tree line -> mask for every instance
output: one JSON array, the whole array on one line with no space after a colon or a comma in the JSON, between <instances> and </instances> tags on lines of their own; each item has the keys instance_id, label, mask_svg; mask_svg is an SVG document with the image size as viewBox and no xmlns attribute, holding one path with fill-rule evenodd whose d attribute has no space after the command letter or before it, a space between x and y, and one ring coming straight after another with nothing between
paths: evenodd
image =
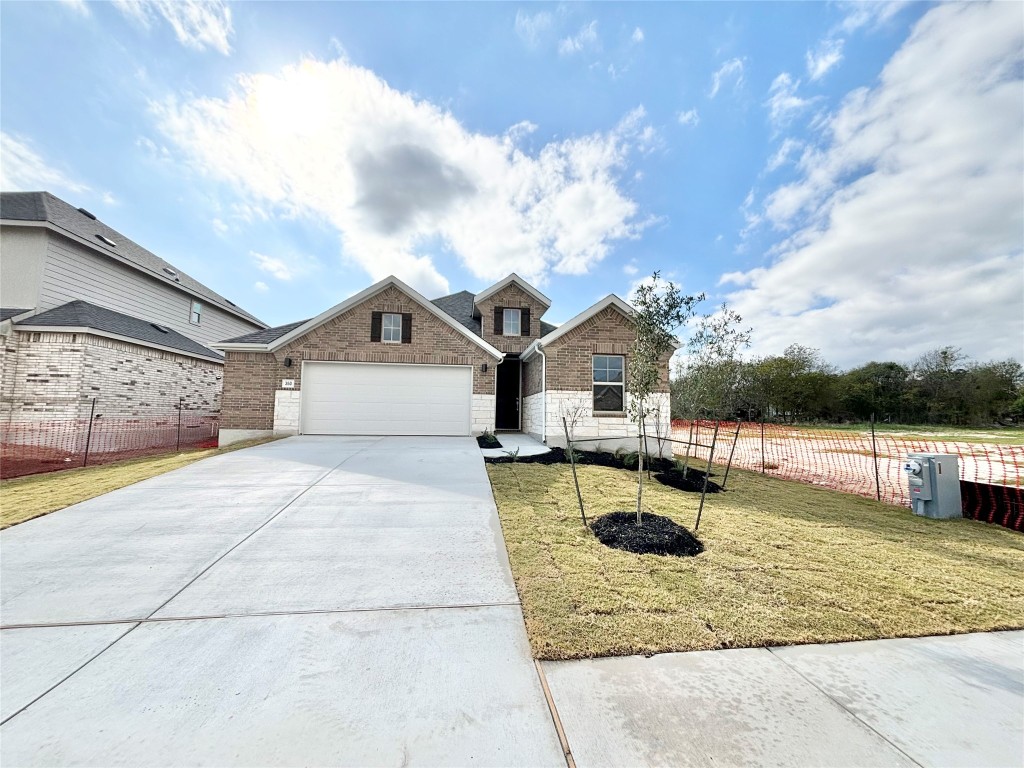
<instances>
[{"instance_id":1,"label":"tree line","mask_svg":"<svg viewBox=\"0 0 1024 768\"><path fill-rule=\"evenodd\" d=\"M1024 422L1024 372L1020 363L1010 359L983 363L971 360L960 349L948 346L930 351L908 365L891 361L868 363L843 372L825 361L819 350L792 344L783 354L743 360L740 352L749 344L751 330L742 328L742 318L724 306L716 314L704 317L690 339L685 359L677 366L672 383L673 418L709 418L805 422L868 421L874 413L876 420L904 424L979 426Z\"/></svg>"}]
</instances>

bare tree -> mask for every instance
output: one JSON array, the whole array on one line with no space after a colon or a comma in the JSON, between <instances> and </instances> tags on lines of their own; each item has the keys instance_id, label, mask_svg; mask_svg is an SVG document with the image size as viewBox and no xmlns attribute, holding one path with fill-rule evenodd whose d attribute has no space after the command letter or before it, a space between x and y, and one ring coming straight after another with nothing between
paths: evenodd
<instances>
[{"instance_id":1,"label":"bare tree","mask_svg":"<svg viewBox=\"0 0 1024 768\"><path fill-rule=\"evenodd\" d=\"M633 293L635 337L631 346L627 367L627 379L630 396L628 408L631 419L636 423L638 431L638 481L636 506L637 524L642 524L642 505L645 423L653 411L650 399L661 383L661 368L678 346L674 332L689 320L696 305L704 299L704 295L686 296L674 283L661 280L658 272L654 272L651 280L640 284Z\"/></svg>"}]
</instances>

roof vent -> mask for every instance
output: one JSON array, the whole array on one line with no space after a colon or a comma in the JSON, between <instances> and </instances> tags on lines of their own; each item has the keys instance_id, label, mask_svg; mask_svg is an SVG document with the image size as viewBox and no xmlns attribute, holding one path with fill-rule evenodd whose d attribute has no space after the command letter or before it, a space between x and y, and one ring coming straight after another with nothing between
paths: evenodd
<instances>
[{"instance_id":1,"label":"roof vent","mask_svg":"<svg viewBox=\"0 0 1024 768\"><path fill-rule=\"evenodd\" d=\"M155 329L160 332L165 334L169 333L169 329L155 323L149 324Z\"/></svg>"},{"instance_id":2,"label":"roof vent","mask_svg":"<svg viewBox=\"0 0 1024 768\"><path fill-rule=\"evenodd\" d=\"M99 234L96 234L95 237L105 244L106 244L112 247L116 247L116 243L103 235Z\"/></svg>"},{"instance_id":3,"label":"roof vent","mask_svg":"<svg viewBox=\"0 0 1024 768\"><path fill-rule=\"evenodd\" d=\"M163 271L167 274L172 277L177 278L178 274L175 270L169 267L163 267Z\"/></svg>"},{"instance_id":4,"label":"roof vent","mask_svg":"<svg viewBox=\"0 0 1024 768\"><path fill-rule=\"evenodd\" d=\"M82 214L90 219L97 220L97 217L89 211L80 207L76 210Z\"/></svg>"},{"instance_id":5,"label":"roof vent","mask_svg":"<svg viewBox=\"0 0 1024 768\"><path fill-rule=\"evenodd\" d=\"M226 302L230 305L234 307L238 307L237 306L235 303L228 299L225 299Z\"/></svg>"}]
</instances>

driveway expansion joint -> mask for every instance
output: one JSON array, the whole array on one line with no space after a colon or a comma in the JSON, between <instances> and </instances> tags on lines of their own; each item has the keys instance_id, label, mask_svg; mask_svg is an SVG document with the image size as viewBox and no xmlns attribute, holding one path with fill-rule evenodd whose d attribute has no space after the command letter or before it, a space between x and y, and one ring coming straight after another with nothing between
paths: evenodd
<instances>
[{"instance_id":1,"label":"driveway expansion joint","mask_svg":"<svg viewBox=\"0 0 1024 768\"><path fill-rule=\"evenodd\" d=\"M765 647L770 655L781 662L785 667L793 672L832 702L857 723L876 736L915 765L924 768L923 764L914 758L899 746L864 720L856 713L849 709L845 704L812 680L774 651L773 647Z\"/></svg>"},{"instance_id":2,"label":"driveway expansion joint","mask_svg":"<svg viewBox=\"0 0 1024 768\"><path fill-rule=\"evenodd\" d=\"M521 603L517 601L503 602L473 603L422 606L418 605L330 609L288 610L184 616L174 616L115 619L91 621L87 620L71 622L25 624L17 624L0 626L0 630L33 629L130 624L143 624L213 620L237 618L253 618L285 616L414 611L455 610L500 607L521 607Z\"/></svg>"}]
</instances>

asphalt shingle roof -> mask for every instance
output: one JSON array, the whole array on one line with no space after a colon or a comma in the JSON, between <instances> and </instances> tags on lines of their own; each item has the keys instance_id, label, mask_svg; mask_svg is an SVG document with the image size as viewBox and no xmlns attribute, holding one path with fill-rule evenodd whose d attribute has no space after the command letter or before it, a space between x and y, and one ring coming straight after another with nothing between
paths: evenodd
<instances>
[{"instance_id":1,"label":"asphalt shingle roof","mask_svg":"<svg viewBox=\"0 0 1024 768\"><path fill-rule=\"evenodd\" d=\"M270 343L285 335L291 331L309 321L307 319L276 327L269 328L229 339L225 340L220 343Z\"/></svg>"},{"instance_id":2,"label":"asphalt shingle roof","mask_svg":"<svg viewBox=\"0 0 1024 768\"><path fill-rule=\"evenodd\" d=\"M0 323L11 318L29 311L29 309L21 308L0 308Z\"/></svg>"},{"instance_id":3,"label":"asphalt shingle roof","mask_svg":"<svg viewBox=\"0 0 1024 768\"><path fill-rule=\"evenodd\" d=\"M457 293L435 299L430 302L436 306L479 337L481 334L481 323L479 319L473 317L475 295L468 291L462 291Z\"/></svg>"},{"instance_id":4,"label":"asphalt shingle roof","mask_svg":"<svg viewBox=\"0 0 1024 768\"><path fill-rule=\"evenodd\" d=\"M101 251L118 256L134 268L151 276L195 294L229 312L234 313L262 326L266 324L193 278L100 221L91 218L64 201L47 192L0 192L0 218L10 220L48 222L59 228L84 239ZM112 247L100 240L99 235L117 244ZM171 269L174 275L166 273L166 269Z\"/></svg>"},{"instance_id":5,"label":"asphalt shingle roof","mask_svg":"<svg viewBox=\"0 0 1024 768\"><path fill-rule=\"evenodd\" d=\"M14 323L15 328L22 326L36 327L71 328L87 328L114 334L135 340L144 345L156 345L207 358L222 359L223 355L169 328L162 331L152 323L79 300L76 300Z\"/></svg>"}]
</instances>

